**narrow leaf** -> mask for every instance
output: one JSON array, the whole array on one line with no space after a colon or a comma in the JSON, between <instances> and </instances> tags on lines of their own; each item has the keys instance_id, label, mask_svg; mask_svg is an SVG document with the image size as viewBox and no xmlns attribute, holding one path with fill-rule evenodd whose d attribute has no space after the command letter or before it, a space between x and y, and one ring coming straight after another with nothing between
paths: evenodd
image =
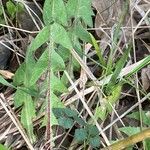
<instances>
[{"instance_id":1,"label":"narrow leaf","mask_svg":"<svg viewBox=\"0 0 150 150\"><path fill-rule=\"evenodd\" d=\"M13 88L17 88L11 84L0 75L0 83L6 86L12 87Z\"/></svg>"},{"instance_id":2,"label":"narrow leaf","mask_svg":"<svg viewBox=\"0 0 150 150\"><path fill-rule=\"evenodd\" d=\"M113 87L116 83L118 77L126 62L128 58L129 53L131 49L131 46L129 46L128 49L126 49L123 55L117 63L116 66L115 71L113 73L109 83L108 84L106 88L106 91L108 95L111 93Z\"/></svg>"}]
</instances>

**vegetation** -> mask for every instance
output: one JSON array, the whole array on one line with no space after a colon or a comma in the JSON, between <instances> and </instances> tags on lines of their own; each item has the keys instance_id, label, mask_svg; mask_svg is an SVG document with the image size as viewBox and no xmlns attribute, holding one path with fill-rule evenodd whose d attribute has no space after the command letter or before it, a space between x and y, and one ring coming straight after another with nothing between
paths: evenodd
<instances>
[{"instance_id":1,"label":"vegetation","mask_svg":"<svg viewBox=\"0 0 150 150\"><path fill-rule=\"evenodd\" d=\"M119 6L121 10L112 26L111 20L105 21L106 17L103 12L109 9L109 16L113 15L110 12L114 11L113 7L119 5L113 0L104 10L98 10L102 5L99 1L93 0L46 0L43 2L27 2L10 0L1 4L0 13L1 21L0 23L2 34L8 33L11 40L9 49L13 51L12 56L16 58L10 60L8 70L0 70L0 82L3 86L0 96L1 114L0 126L4 126L4 119L3 114L6 114L10 119L5 131L0 130L0 134L2 134L0 149L21 149L24 147L31 150L36 149L82 149L86 150L91 149L113 149L113 150L126 148L131 149L136 149L141 148L149 150L150 139L149 128L149 112L145 106L149 106L149 96L148 92L149 88L149 83L148 64L150 63L149 48L149 37L142 38L142 33L150 33L147 29L149 25L149 18L148 14L149 10L143 15L134 27L133 24L133 19L137 19L136 16L137 11L131 9L135 2L123 1ZM94 28L97 16L101 14L104 21L110 28L100 25L101 33L95 32L96 28ZM9 135L18 137L18 141L12 140L8 143ZM11 133L12 126L18 131ZM142 45L146 52L140 52ZM131 29L126 34L124 30ZM23 44L26 38L28 43ZM143 4L137 4L142 8ZM138 59L138 53L142 53ZM141 48L138 43L140 40ZM125 20L129 19L130 23Z\"/></svg>"}]
</instances>

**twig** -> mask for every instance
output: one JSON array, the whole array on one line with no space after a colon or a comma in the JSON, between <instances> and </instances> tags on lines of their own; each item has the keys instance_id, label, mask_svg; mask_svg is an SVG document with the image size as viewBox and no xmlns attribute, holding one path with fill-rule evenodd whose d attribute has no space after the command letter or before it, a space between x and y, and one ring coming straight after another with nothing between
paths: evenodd
<instances>
[{"instance_id":1,"label":"twig","mask_svg":"<svg viewBox=\"0 0 150 150\"><path fill-rule=\"evenodd\" d=\"M129 137L119 141L105 148L100 149L102 150L121 150L128 147L128 146L133 145L139 142L144 140L145 139L150 138L150 128L147 129L139 133L133 135Z\"/></svg>"},{"instance_id":2,"label":"twig","mask_svg":"<svg viewBox=\"0 0 150 150\"><path fill-rule=\"evenodd\" d=\"M12 110L9 106L10 105L6 104L7 101L5 99L3 95L4 94L0 94L0 103L5 110L8 115L11 119L14 124L17 128L20 133L25 141L27 145L30 150L34 150L34 149L28 138L28 136L26 134L19 121Z\"/></svg>"}]
</instances>

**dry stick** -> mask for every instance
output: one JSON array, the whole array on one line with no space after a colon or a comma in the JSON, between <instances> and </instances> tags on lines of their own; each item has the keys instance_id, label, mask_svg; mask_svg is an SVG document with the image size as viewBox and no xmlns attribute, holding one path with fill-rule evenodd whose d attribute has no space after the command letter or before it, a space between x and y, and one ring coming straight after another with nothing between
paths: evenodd
<instances>
[{"instance_id":1,"label":"dry stick","mask_svg":"<svg viewBox=\"0 0 150 150\"><path fill-rule=\"evenodd\" d=\"M11 119L14 124L22 136L25 141L27 145L30 150L34 150L34 149L31 143L28 138L28 137L25 132L23 128L22 127L22 126L12 110L11 107L10 108L8 104L4 103L4 101L7 102L4 97L3 94L0 94L0 102L2 106L5 110L8 115ZM7 105L7 107L5 106Z\"/></svg>"},{"instance_id":2,"label":"dry stick","mask_svg":"<svg viewBox=\"0 0 150 150\"><path fill-rule=\"evenodd\" d=\"M130 146L131 145L135 144L148 138L150 138L150 128L147 129L139 133L133 135L129 137L119 141L113 144L112 145L105 148L100 149L103 150L121 150Z\"/></svg>"},{"instance_id":3,"label":"dry stick","mask_svg":"<svg viewBox=\"0 0 150 150\"><path fill-rule=\"evenodd\" d=\"M48 46L49 47L48 52L48 59L49 57L48 62L48 71L47 75L48 79L48 83L47 98L47 119L46 134L46 139L47 143L46 145L47 149L51 150L49 149L51 149L51 132L52 134L51 129L51 87L50 83L51 77L51 52L53 47L53 43L51 39L51 38L50 36L50 41L51 41Z\"/></svg>"},{"instance_id":4,"label":"dry stick","mask_svg":"<svg viewBox=\"0 0 150 150\"><path fill-rule=\"evenodd\" d=\"M135 104L127 110L127 111L120 115L120 119L127 115L129 113L137 107L139 106L139 102L138 102ZM116 119L102 130L105 131L108 129L114 124L118 121L119 121L119 118ZM147 100L150 96L150 93L148 93L145 97L141 99L140 103L142 103Z\"/></svg>"}]
</instances>

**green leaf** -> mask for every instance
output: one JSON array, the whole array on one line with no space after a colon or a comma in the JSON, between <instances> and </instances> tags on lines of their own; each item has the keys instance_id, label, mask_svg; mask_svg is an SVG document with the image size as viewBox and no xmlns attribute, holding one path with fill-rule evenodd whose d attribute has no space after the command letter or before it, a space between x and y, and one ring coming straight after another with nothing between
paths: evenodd
<instances>
[{"instance_id":1,"label":"green leaf","mask_svg":"<svg viewBox=\"0 0 150 150\"><path fill-rule=\"evenodd\" d=\"M93 12L91 6L91 0L68 0L67 4L66 8L67 6L67 12L69 20L71 18L75 18L75 20L77 20L81 18L87 25L92 26L93 26L92 19Z\"/></svg>"},{"instance_id":2,"label":"green leaf","mask_svg":"<svg viewBox=\"0 0 150 150\"><path fill-rule=\"evenodd\" d=\"M107 110L105 106L100 106L96 108L94 116L95 116L95 118L99 119L100 118L103 122L106 118L107 114L106 115L106 110Z\"/></svg>"},{"instance_id":3,"label":"green leaf","mask_svg":"<svg viewBox=\"0 0 150 150\"><path fill-rule=\"evenodd\" d=\"M65 26L67 26L67 15L65 6L63 0L45 0L43 11L43 19L45 24L47 25L53 23L51 22L56 22L61 24Z\"/></svg>"},{"instance_id":4,"label":"green leaf","mask_svg":"<svg viewBox=\"0 0 150 150\"><path fill-rule=\"evenodd\" d=\"M90 144L92 148L96 148L100 147L100 137L99 136L95 136L95 137L89 139L89 144Z\"/></svg>"},{"instance_id":5,"label":"green leaf","mask_svg":"<svg viewBox=\"0 0 150 150\"><path fill-rule=\"evenodd\" d=\"M15 4L11 1L9 0L6 4L7 10L10 16L13 18L15 17L16 9L16 8Z\"/></svg>"},{"instance_id":6,"label":"green leaf","mask_svg":"<svg viewBox=\"0 0 150 150\"><path fill-rule=\"evenodd\" d=\"M9 149L4 146L5 145L0 144L0 150L7 150Z\"/></svg>"},{"instance_id":7,"label":"green leaf","mask_svg":"<svg viewBox=\"0 0 150 150\"><path fill-rule=\"evenodd\" d=\"M0 83L6 86L12 87L13 88L17 88L11 84L0 75Z\"/></svg>"},{"instance_id":8,"label":"green leaf","mask_svg":"<svg viewBox=\"0 0 150 150\"><path fill-rule=\"evenodd\" d=\"M106 103L106 107L109 113L111 113L112 109L112 107L119 99L121 93L122 87L122 83L119 83L117 84L112 88L111 95L107 96Z\"/></svg>"},{"instance_id":9,"label":"green leaf","mask_svg":"<svg viewBox=\"0 0 150 150\"><path fill-rule=\"evenodd\" d=\"M58 122L60 126L65 127L63 128L68 129L72 127L74 123L73 119L65 117L60 117L59 119L58 117Z\"/></svg>"},{"instance_id":10,"label":"green leaf","mask_svg":"<svg viewBox=\"0 0 150 150\"><path fill-rule=\"evenodd\" d=\"M56 117L57 118L65 116L64 115L65 108L53 108L53 112Z\"/></svg>"},{"instance_id":11,"label":"green leaf","mask_svg":"<svg viewBox=\"0 0 150 150\"><path fill-rule=\"evenodd\" d=\"M17 89L15 93L14 99L14 103L15 107L19 107L19 106L23 105L23 104L26 99L24 99L26 94L25 92L19 89Z\"/></svg>"},{"instance_id":12,"label":"green leaf","mask_svg":"<svg viewBox=\"0 0 150 150\"><path fill-rule=\"evenodd\" d=\"M32 99L31 96L25 93L23 97L21 98L24 100L22 100L24 103L24 105L21 112L21 121L23 125L27 131L27 133L32 144L33 143L34 143L36 139L35 140L35 136L33 132L33 125L32 120L35 116L35 107Z\"/></svg>"},{"instance_id":13,"label":"green leaf","mask_svg":"<svg viewBox=\"0 0 150 150\"><path fill-rule=\"evenodd\" d=\"M95 137L93 136L99 135L99 131L95 125L92 125L88 124L85 129L88 131L89 136Z\"/></svg>"},{"instance_id":14,"label":"green leaf","mask_svg":"<svg viewBox=\"0 0 150 150\"><path fill-rule=\"evenodd\" d=\"M52 40L56 43L59 44L68 49L72 49L73 48L69 37L68 34L64 28L64 27L59 24L55 23L51 25L50 30L51 35L50 35Z\"/></svg>"},{"instance_id":15,"label":"green leaf","mask_svg":"<svg viewBox=\"0 0 150 150\"><path fill-rule=\"evenodd\" d=\"M76 35L76 36L85 42L91 43L92 44L91 38L89 33L86 29L85 31L85 27L84 29L82 25L81 24L81 23L80 21L77 25L76 24L74 28L73 28Z\"/></svg>"},{"instance_id":16,"label":"green leaf","mask_svg":"<svg viewBox=\"0 0 150 150\"><path fill-rule=\"evenodd\" d=\"M65 69L65 65L63 60L58 53L55 52L55 50L52 50L51 55L51 60L49 60L48 55L48 49L46 49L44 53L41 56L35 65L34 69L32 69L32 75L30 79L30 85L32 85L36 83L36 82L40 77L47 69L48 65L48 61L51 61L51 69L54 71L63 70Z\"/></svg>"},{"instance_id":17,"label":"green leaf","mask_svg":"<svg viewBox=\"0 0 150 150\"><path fill-rule=\"evenodd\" d=\"M74 117L78 115L78 113L74 110L69 109L71 108L66 108L65 107L64 112L68 117Z\"/></svg>"},{"instance_id":18,"label":"green leaf","mask_svg":"<svg viewBox=\"0 0 150 150\"><path fill-rule=\"evenodd\" d=\"M85 121L81 118L77 116L72 117L74 118L74 119L79 125L84 126L86 125Z\"/></svg>"},{"instance_id":19,"label":"green leaf","mask_svg":"<svg viewBox=\"0 0 150 150\"><path fill-rule=\"evenodd\" d=\"M20 85L24 83L25 73L25 63L22 63L19 67L15 73L15 76L13 78L13 83L15 86Z\"/></svg>"},{"instance_id":20,"label":"green leaf","mask_svg":"<svg viewBox=\"0 0 150 150\"><path fill-rule=\"evenodd\" d=\"M123 55L116 64L115 67L116 65L115 71L113 73L109 83L108 84L106 88L106 92L108 95L111 94L112 89L113 87L116 83L118 77L120 73L126 62L128 58L129 52L130 54L131 46L129 46L125 51Z\"/></svg>"},{"instance_id":21,"label":"green leaf","mask_svg":"<svg viewBox=\"0 0 150 150\"><path fill-rule=\"evenodd\" d=\"M33 53L34 52L43 44L49 40L50 31L49 26L44 27L42 30L41 30L33 41L32 41L27 50L26 62L28 62L30 57Z\"/></svg>"},{"instance_id":22,"label":"green leaf","mask_svg":"<svg viewBox=\"0 0 150 150\"><path fill-rule=\"evenodd\" d=\"M140 132L141 131L140 127L123 127L118 129L129 136L133 135Z\"/></svg>"},{"instance_id":23,"label":"green leaf","mask_svg":"<svg viewBox=\"0 0 150 150\"><path fill-rule=\"evenodd\" d=\"M74 135L75 139L79 142L82 142L86 140L88 136L88 134L86 130L87 129L76 129L75 132L75 137Z\"/></svg>"},{"instance_id":24,"label":"green leaf","mask_svg":"<svg viewBox=\"0 0 150 150\"><path fill-rule=\"evenodd\" d=\"M145 139L145 150L149 150L150 146L150 138L146 138L148 139Z\"/></svg>"},{"instance_id":25,"label":"green leaf","mask_svg":"<svg viewBox=\"0 0 150 150\"><path fill-rule=\"evenodd\" d=\"M146 115L146 111L142 111L141 113L142 117L142 120L145 125L150 125L150 120L149 116ZM128 115L127 116L127 117L132 118L138 120L140 120L140 113L138 112L134 112Z\"/></svg>"},{"instance_id":26,"label":"green leaf","mask_svg":"<svg viewBox=\"0 0 150 150\"><path fill-rule=\"evenodd\" d=\"M92 41L92 43L94 47L98 57L99 57L99 61L101 66L104 67L106 66L106 63L104 59L103 60L103 56L101 52L102 52L102 51L97 43L97 42L93 35L89 33Z\"/></svg>"},{"instance_id":27,"label":"green leaf","mask_svg":"<svg viewBox=\"0 0 150 150\"><path fill-rule=\"evenodd\" d=\"M64 110L62 109L66 107L64 105L59 98L53 93L51 93L51 101L52 99L51 103L52 101L51 110L54 110L52 111L51 112L51 125L53 126L54 125L58 125L58 122L56 118L59 118L61 116L58 112L58 117L57 114L55 112L56 109L56 112L59 111L59 108L61 113L61 110ZM45 116L43 120L42 126L46 126L47 122L47 116ZM42 114L44 110L45 111L42 107L41 112ZM44 103L43 106L45 109L45 104L47 103ZM64 116L63 114L62 117Z\"/></svg>"},{"instance_id":28,"label":"green leaf","mask_svg":"<svg viewBox=\"0 0 150 150\"><path fill-rule=\"evenodd\" d=\"M55 91L62 92L67 92L68 91L64 84L63 83L59 78L55 76L53 72L51 74L51 88L55 93Z\"/></svg>"}]
</instances>

